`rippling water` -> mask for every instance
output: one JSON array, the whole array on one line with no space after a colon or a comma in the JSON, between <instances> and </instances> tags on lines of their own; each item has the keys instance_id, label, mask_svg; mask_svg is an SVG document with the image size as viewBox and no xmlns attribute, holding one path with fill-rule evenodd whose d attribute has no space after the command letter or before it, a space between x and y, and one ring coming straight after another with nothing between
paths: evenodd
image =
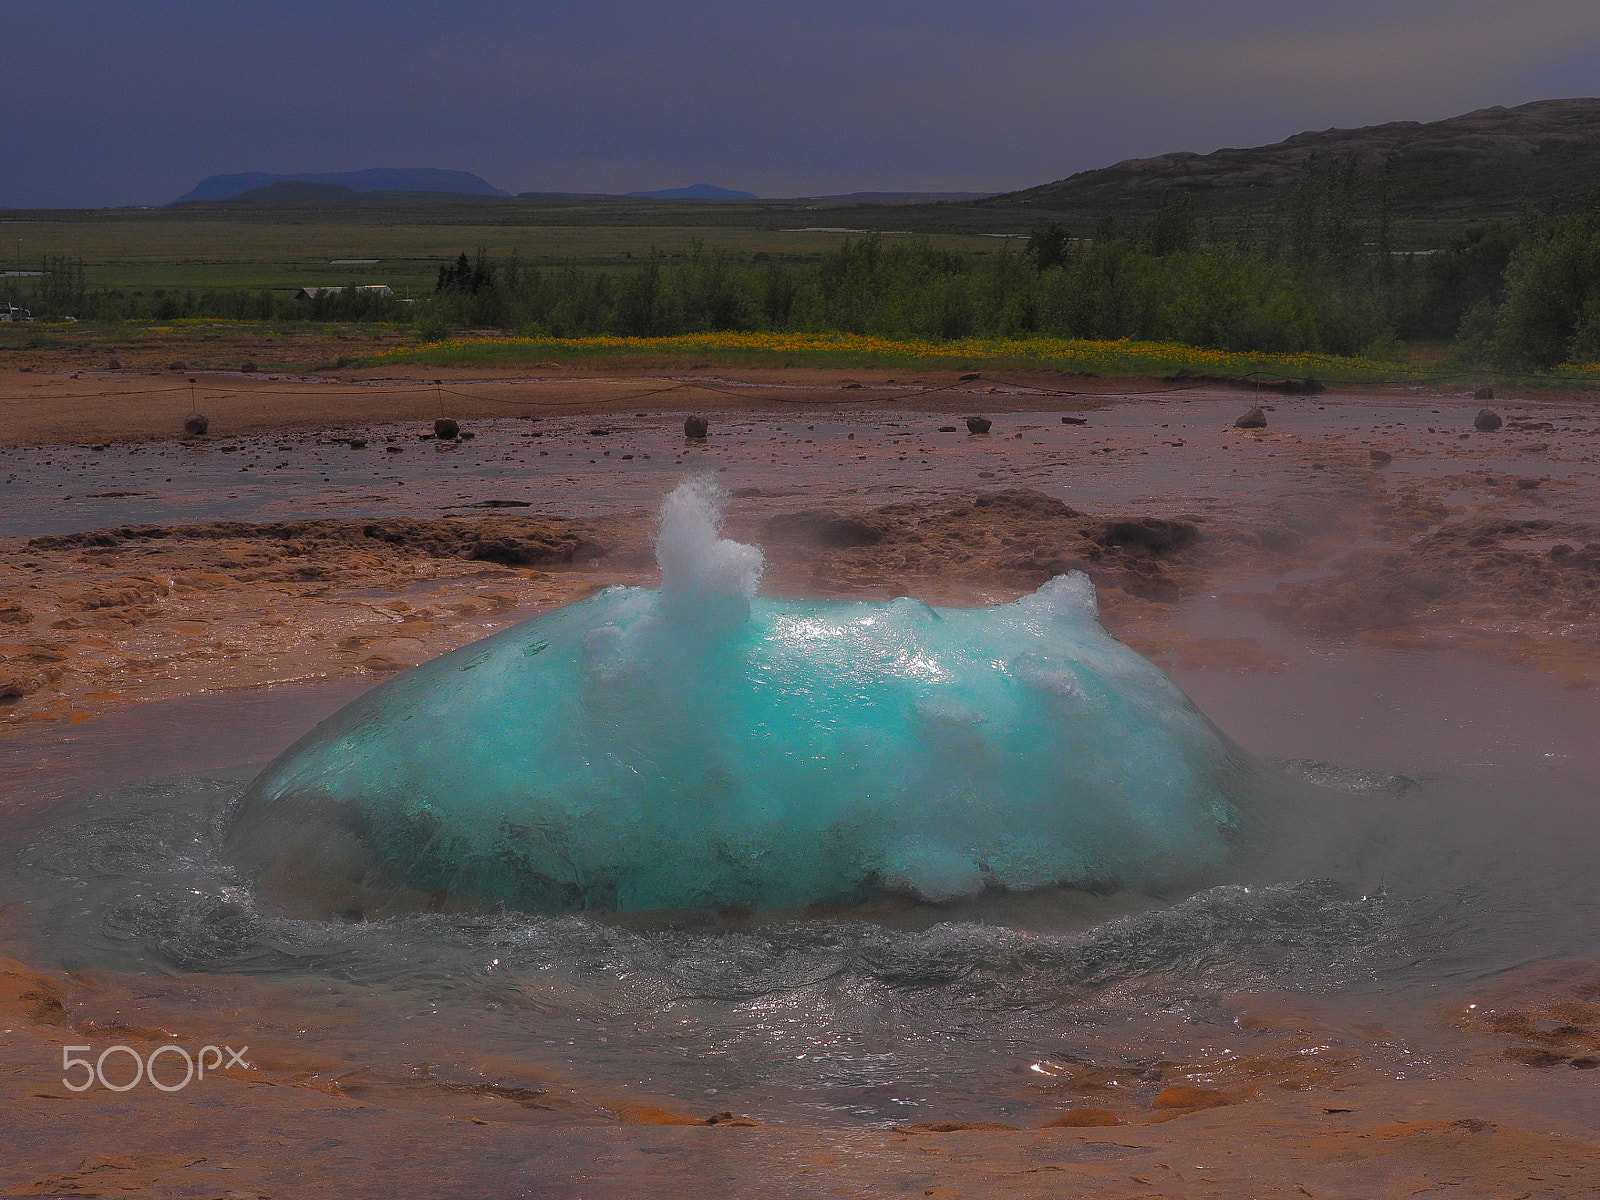
<instances>
[{"instance_id":1,"label":"rippling water","mask_svg":"<svg viewBox=\"0 0 1600 1200\"><path fill-rule=\"evenodd\" d=\"M328 1015L353 1003L363 1012L363 1040L398 1063L428 1061L447 1074L486 1054L533 1054L585 1078L786 1120L892 1123L932 1112L1011 1118L1028 1104L1012 1083L1075 1063L1134 1063L1194 1050L1232 1021L1228 999L1241 993L1294 992L1399 1011L1445 984L1476 980L1537 960L1593 952L1600 905L1590 865L1599 846L1593 786L1511 763L1415 777L1309 759L1282 763L1284 808L1275 839L1232 879L1190 894L996 893L945 906L890 900L847 911L731 918L705 913L620 916L436 913L372 921L286 919L259 900L222 853L225 821L248 772L128 783L56 808L49 820L3 848L0 900L28 900L46 956L69 968L323 981Z\"/></svg>"}]
</instances>

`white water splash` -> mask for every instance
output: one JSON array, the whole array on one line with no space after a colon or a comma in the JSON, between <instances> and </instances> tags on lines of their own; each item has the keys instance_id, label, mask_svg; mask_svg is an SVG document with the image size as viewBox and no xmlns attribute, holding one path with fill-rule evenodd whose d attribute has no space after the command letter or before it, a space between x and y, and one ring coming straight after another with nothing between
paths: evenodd
<instances>
[{"instance_id":1,"label":"white water splash","mask_svg":"<svg viewBox=\"0 0 1600 1200\"><path fill-rule=\"evenodd\" d=\"M721 537L722 508L729 497L709 474L683 480L665 497L659 510L656 554L664 591L676 595L753 599L765 568L764 556L761 548Z\"/></svg>"}]
</instances>

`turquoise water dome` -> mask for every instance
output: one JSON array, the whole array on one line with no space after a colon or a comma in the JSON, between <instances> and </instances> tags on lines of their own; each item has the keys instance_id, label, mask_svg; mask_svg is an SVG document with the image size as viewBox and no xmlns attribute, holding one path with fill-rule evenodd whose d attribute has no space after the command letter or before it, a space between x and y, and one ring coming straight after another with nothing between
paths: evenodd
<instances>
[{"instance_id":1,"label":"turquoise water dome","mask_svg":"<svg viewBox=\"0 0 1600 1200\"><path fill-rule=\"evenodd\" d=\"M688 480L663 501L657 545L661 590L611 587L416 668L371 691L316 728L253 781L234 814L230 840L240 860L293 889L385 888L528 910L766 907L852 902L884 889L939 902L990 888L1030 889L1054 884L1159 886L1196 878L1222 866L1241 820L1246 760L1158 669L1107 634L1098 620L1093 585L1081 572L1059 576L1015 603L972 609L935 608L910 598L883 603L760 599L761 550L720 537L720 494L709 480Z\"/></svg>"}]
</instances>

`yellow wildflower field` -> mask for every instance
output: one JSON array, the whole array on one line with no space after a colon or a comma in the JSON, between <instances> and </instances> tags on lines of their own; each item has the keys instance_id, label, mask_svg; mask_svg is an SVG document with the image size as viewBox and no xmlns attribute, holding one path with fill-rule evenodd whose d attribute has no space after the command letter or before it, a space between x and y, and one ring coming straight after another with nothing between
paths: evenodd
<instances>
[{"instance_id":1,"label":"yellow wildflower field","mask_svg":"<svg viewBox=\"0 0 1600 1200\"><path fill-rule=\"evenodd\" d=\"M468 365L554 358L618 357L623 359L696 357L775 361L774 365L865 365L915 362L953 367L1003 365L1097 375L1192 373L1237 377L1258 374L1280 377L1356 381L1421 378L1423 373L1405 366L1363 358L1307 353L1269 354L1232 352L1175 344L1128 340L1103 341L1042 337L922 341L843 333L719 332L653 338L604 335L580 338L465 336L422 346L405 347L379 352L371 361L405 360L440 365Z\"/></svg>"}]
</instances>

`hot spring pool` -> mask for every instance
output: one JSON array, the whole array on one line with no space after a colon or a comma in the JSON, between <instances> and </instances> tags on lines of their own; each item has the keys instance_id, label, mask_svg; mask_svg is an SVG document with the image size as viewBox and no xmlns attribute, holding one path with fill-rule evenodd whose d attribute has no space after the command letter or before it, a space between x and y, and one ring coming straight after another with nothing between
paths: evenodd
<instances>
[{"instance_id":1,"label":"hot spring pool","mask_svg":"<svg viewBox=\"0 0 1600 1200\"><path fill-rule=\"evenodd\" d=\"M1297 996L1331 1014L1298 1054L1340 1053L1357 1021L1383 1020L1387 1038L1360 1051L1394 1078L1449 1077L1471 1053L1440 1033L1430 1005L1508 971L1596 951L1596 702L1505 666L1367 647L1277 645L1291 665L1268 680L1195 675L1183 681L1205 708L1099 628L1085 584L1065 578L1014 604L959 612L916 604L784 604L758 596L759 552L721 539L705 494L688 491L664 515L662 590L612 589L417 669L335 713L265 769L162 773L76 796L15 824L0 845L0 902L26 906L34 955L67 969L292 988L292 1024L308 1046L384 1077L472 1081L515 1061L565 1079L798 1125L863 1126L949 1117L1027 1123L1060 1102L1036 1085L1093 1065L1127 1080L1239 1038L1239 996Z\"/></svg>"}]
</instances>

